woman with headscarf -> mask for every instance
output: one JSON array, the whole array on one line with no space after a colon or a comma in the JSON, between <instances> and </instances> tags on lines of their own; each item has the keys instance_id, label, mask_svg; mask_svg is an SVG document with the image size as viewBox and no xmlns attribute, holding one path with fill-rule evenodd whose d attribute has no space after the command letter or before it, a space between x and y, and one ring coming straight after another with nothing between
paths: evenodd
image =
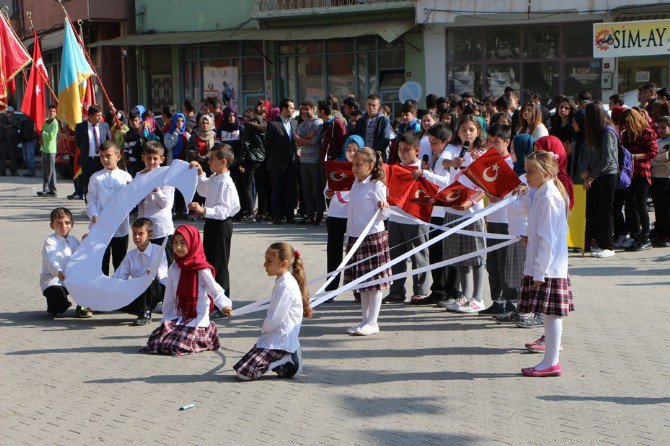
<instances>
[{"instance_id":1,"label":"woman with headscarf","mask_svg":"<svg viewBox=\"0 0 670 446\"><path fill-rule=\"evenodd\" d=\"M164 136L164 144L167 151L167 164L170 165L173 159L178 159L185 160L186 148L191 135L187 132L186 121L186 116L182 113L175 113L170 122L170 126Z\"/></svg>"},{"instance_id":2,"label":"woman with headscarf","mask_svg":"<svg viewBox=\"0 0 670 446\"><path fill-rule=\"evenodd\" d=\"M569 208L571 209L574 204L574 195L573 184L567 172L567 156L565 152L565 148L561 140L555 136L546 136L535 141L534 146L535 149L553 153L557 161L559 169L557 177L564 187L569 197Z\"/></svg>"},{"instance_id":3,"label":"woman with headscarf","mask_svg":"<svg viewBox=\"0 0 670 446\"><path fill-rule=\"evenodd\" d=\"M190 354L210 350L218 350L220 346L216 323L210 321L209 314L213 306L220 308L223 313L230 315L232 311L232 303L221 287L214 279L214 268L206 260L199 231L195 226L183 225L176 229L173 240L174 262L169 269L163 307L163 317L160 326L152 332L146 346L140 350L146 353L176 355Z\"/></svg>"},{"instance_id":4,"label":"woman with headscarf","mask_svg":"<svg viewBox=\"0 0 670 446\"><path fill-rule=\"evenodd\" d=\"M214 117L209 114L203 114L200 118L198 128L199 129L194 131L189 140L186 148L187 152L186 156L188 161L197 161L201 164L203 169L209 174L209 168L206 162L208 151L214 146L215 138Z\"/></svg>"},{"instance_id":5,"label":"woman with headscarf","mask_svg":"<svg viewBox=\"0 0 670 446\"><path fill-rule=\"evenodd\" d=\"M525 156L533 152L533 145L535 140L530 134L518 134L513 137L513 151L516 158L513 165L514 172L519 176L523 175L525 172Z\"/></svg>"},{"instance_id":6,"label":"woman with headscarf","mask_svg":"<svg viewBox=\"0 0 670 446\"><path fill-rule=\"evenodd\" d=\"M242 175L239 169L240 165L239 163L241 147L241 138L244 127L235 110L229 105L222 111L222 118L217 130L217 134L220 138L222 143L230 145L233 150L235 157L235 162L229 167L231 176L238 191L242 191L244 187L242 183ZM243 219L243 210L249 206L244 201L244 195L240 196L241 202L241 209L236 216L232 217L236 221Z\"/></svg>"},{"instance_id":7,"label":"woman with headscarf","mask_svg":"<svg viewBox=\"0 0 670 446\"><path fill-rule=\"evenodd\" d=\"M265 140L267 123L265 121L265 108L261 100L252 110L252 119L243 127L240 154L238 164L242 179L241 181L242 185L240 197L242 204L242 211L244 215L242 221L252 223L256 221L254 214L254 205L255 201L254 188L258 196L259 206L259 213L267 207L267 203L260 203L266 199L265 182L261 175L257 174L258 169L265 160Z\"/></svg>"}]
</instances>

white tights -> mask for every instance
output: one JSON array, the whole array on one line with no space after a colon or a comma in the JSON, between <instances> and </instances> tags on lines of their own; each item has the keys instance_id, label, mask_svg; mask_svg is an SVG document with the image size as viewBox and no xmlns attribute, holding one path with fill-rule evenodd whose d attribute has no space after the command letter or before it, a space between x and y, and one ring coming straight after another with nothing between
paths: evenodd
<instances>
[{"instance_id":1,"label":"white tights","mask_svg":"<svg viewBox=\"0 0 670 446\"><path fill-rule=\"evenodd\" d=\"M368 325L376 326L381 306L382 296L382 290L373 290L371 291L367 291L361 292L362 320L358 328Z\"/></svg>"},{"instance_id":2,"label":"white tights","mask_svg":"<svg viewBox=\"0 0 670 446\"><path fill-rule=\"evenodd\" d=\"M563 317L552 315L544 315L545 321L544 327L545 331L545 354L542 362L535 366L535 369L539 370L543 370L559 363L559 354L561 343Z\"/></svg>"}]
</instances>

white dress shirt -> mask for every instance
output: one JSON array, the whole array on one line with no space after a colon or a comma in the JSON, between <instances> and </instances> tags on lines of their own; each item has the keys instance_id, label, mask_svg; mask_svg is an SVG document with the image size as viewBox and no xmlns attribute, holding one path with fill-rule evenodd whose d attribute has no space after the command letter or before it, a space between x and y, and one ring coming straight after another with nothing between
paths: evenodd
<instances>
[{"instance_id":1,"label":"white dress shirt","mask_svg":"<svg viewBox=\"0 0 670 446\"><path fill-rule=\"evenodd\" d=\"M347 207L347 229L346 234L350 237L359 237L377 210L379 201L387 201L387 187L380 181L372 181L370 175L364 180L362 182L356 179L353 184L349 194L349 203ZM389 208L384 208L378 215L376 220L368 234L372 234L386 230L382 221L387 219L390 213Z\"/></svg>"},{"instance_id":2,"label":"white dress shirt","mask_svg":"<svg viewBox=\"0 0 670 446\"><path fill-rule=\"evenodd\" d=\"M157 272L152 272L161 284L166 285L167 281L168 268L164 249L160 246L150 242L143 252L136 248L128 252L117 269L116 269L112 277L122 279L137 278L147 275L150 269L152 258L157 251L162 251L162 260Z\"/></svg>"},{"instance_id":3,"label":"white dress shirt","mask_svg":"<svg viewBox=\"0 0 670 446\"><path fill-rule=\"evenodd\" d=\"M95 131L93 125L88 120L88 124L87 128L88 132L89 148L89 157L95 157L99 156L99 148L102 143L100 139L100 127L97 123ZM96 143L96 136L95 132L97 132L97 146Z\"/></svg>"},{"instance_id":4,"label":"white dress shirt","mask_svg":"<svg viewBox=\"0 0 670 446\"><path fill-rule=\"evenodd\" d=\"M205 269L198 271L198 298L196 306L197 314L196 318L189 321L186 325L190 327L206 327L210 324L209 313L210 304L208 295L212 296L215 306L220 309L227 307L232 307L232 302L225 294L223 289L214 279L209 269ZM163 303L163 316L162 321L176 321L177 324L182 325L185 323L184 319L177 314L176 299L176 293L181 273L181 271L176 262L169 267L167 283Z\"/></svg>"},{"instance_id":5,"label":"white dress shirt","mask_svg":"<svg viewBox=\"0 0 670 446\"><path fill-rule=\"evenodd\" d=\"M86 199L87 200L86 211L89 218L94 216L99 217L105 207L122 189L128 183L132 181L132 177L125 171L118 168L113 170L103 169L93 174L90 179ZM113 237L118 237L127 236L129 232L129 217L127 214L124 220L115 233ZM89 223L89 230L93 225L93 223Z\"/></svg>"},{"instance_id":6,"label":"white dress shirt","mask_svg":"<svg viewBox=\"0 0 670 446\"><path fill-rule=\"evenodd\" d=\"M238 193L229 172L225 172L221 174L213 174L208 179L204 173L198 178L197 193L205 198L205 218L220 220L224 220L237 214L241 208Z\"/></svg>"},{"instance_id":7,"label":"white dress shirt","mask_svg":"<svg viewBox=\"0 0 670 446\"><path fill-rule=\"evenodd\" d=\"M334 193L330 200L328 208L328 217L339 218L346 219L348 215L347 212L347 208L349 201L349 191L334 191ZM324 191L324 196L327 189L328 191L328 187L326 184Z\"/></svg>"},{"instance_id":8,"label":"white dress shirt","mask_svg":"<svg viewBox=\"0 0 670 446\"><path fill-rule=\"evenodd\" d=\"M445 168L443 165L443 161L448 161L454 158L453 151L448 150L449 144L439 155L432 171L430 170L423 170L423 176L426 180L439 187L440 190L445 188L451 184L451 174L450 172L451 168ZM442 206L433 206L433 210L430 217L435 217L444 218L446 211L446 207Z\"/></svg>"},{"instance_id":9,"label":"white dress shirt","mask_svg":"<svg viewBox=\"0 0 670 446\"><path fill-rule=\"evenodd\" d=\"M286 272L275 281L266 318L261 329L262 335L257 339L256 347L267 349L278 349L293 353L299 349L299 333L303 316L302 296L298 283L290 272Z\"/></svg>"},{"instance_id":10,"label":"white dress shirt","mask_svg":"<svg viewBox=\"0 0 670 446\"><path fill-rule=\"evenodd\" d=\"M527 210L524 205L524 197L518 195L516 200L512 202L507 206L508 232L509 235L526 237L528 233L528 217ZM528 189L528 192L531 196L531 201L536 191L533 189ZM525 174L523 174L520 178L523 184L527 184Z\"/></svg>"},{"instance_id":11,"label":"white dress shirt","mask_svg":"<svg viewBox=\"0 0 670 446\"><path fill-rule=\"evenodd\" d=\"M58 278L58 273L65 270L68 260L79 245L78 239L72 235L68 235L67 238L62 237L54 232L48 236L45 240L42 251L42 271L40 277L40 286L42 293L47 288L51 286L65 286L63 282Z\"/></svg>"},{"instance_id":12,"label":"white dress shirt","mask_svg":"<svg viewBox=\"0 0 670 446\"><path fill-rule=\"evenodd\" d=\"M528 210L528 240L523 274L530 276L537 281L543 281L547 278L567 278L568 264L568 254L567 240L568 228L565 202L558 189L552 181L547 181L533 194L527 194L524 198L524 205Z\"/></svg>"},{"instance_id":13,"label":"white dress shirt","mask_svg":"<svg viewBox=\"0 0 670 446\"><path fill-rule=\"evenodd\" d=\"M174 201L174 187L170 186L161 186L157 191L153 191L146 196L138 205L138 218L147 218L151 220L153 224L153 230L152 239L156 239L168 236L174 233L174 224L172 218L172 209Z\"/></svg>"}]
</instances>

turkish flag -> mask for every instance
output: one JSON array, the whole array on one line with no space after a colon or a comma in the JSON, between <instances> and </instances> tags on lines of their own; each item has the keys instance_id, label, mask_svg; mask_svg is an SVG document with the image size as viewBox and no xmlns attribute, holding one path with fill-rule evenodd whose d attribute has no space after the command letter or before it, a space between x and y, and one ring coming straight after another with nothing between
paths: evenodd
<instances>
[{"instance_id":1,"label":"turkish flag","mask_svg":"<svg viewBox=\"0 0 670 446\"><path fill-rule=\"evenodd\" d=\"M418 167L409 167L398 164L388 166L389 175L388 182L388 200L390 205L397 206L407 213L427 222L430 218L432 211L433 205L431 201L432 196L437 192L437 187L422 178L418 180L414 180L412 173Z\"/></svg>"},{"instance_id":2,"label":"turkish flag","mask_svg":"<svg viewBox=\"0 0 670 446\"><path fill-rule=\"evenodd\" d=\"M30 63L30 56L26 51L14 33L4 14L0 14L0 108L4 109L6 105L8 90L14 91L14 85L12 81L17 74Z\"/></svg>"},{"instance_id":3,"label":"turkish flag","mask_svg":"<svg viewBox=\"0 0 670 446\"><path fill-rule=\"evenodd\" d=\"M516 188L521 182L519 178L512 169L497 151L496 149L491 148L478 158L466 167L462 169L462 173L485 192L489 195L500 198L505 196Z\"/></svg>"},{"instance_id":4,"label":"turkish flag","mask_svg":"<svg viewBox=\"0 0 670 446\"><path fill-rule=\"evenodd\" d=\"M40 47L38 37L34 29L33 31L34 35L33 65L31 66L29 78L21 108L22 112L31 118L35 124L35 128L37 132L41 132L45 120L46 106L46 100L44 91L45 85L45 81L48 77L43 61Z\"/></svg>"},{"instance_id":5,"label":"turkish flag","mask_svg":"<svg viewBox=\"0 0 670 446\"><path fill-rule=\"evenodd\" d=\"M352 163L347 161L324 161L328 189L334 191L347 191L351 189L355 178L352 172Z\"/></svg>"},{"instance_id":6,"label":"turkish flag","mask_svg":"<svg viewBox=\"0 0 670 446\"><path fill-rule=\"evenodd\" d=\"M460 206L473 197L477 192L469 188L458 182L454 182L449 186L439 191L434 197L437 205L452 207Z\"/></svg>"},{"instance_id":7,"label":"turkish flag","mask_svg":"<svg viewBox=\"0 0 670 446\"><path fill-rule=\"evenodd\" d=\"M411 189L416 181L412 178L412 173L417 167L408 167L398 164L392 164L385 168L387 177L388 199L389 204L393 206L403 207L411 191Z\"/></svg>"}]
</instances>

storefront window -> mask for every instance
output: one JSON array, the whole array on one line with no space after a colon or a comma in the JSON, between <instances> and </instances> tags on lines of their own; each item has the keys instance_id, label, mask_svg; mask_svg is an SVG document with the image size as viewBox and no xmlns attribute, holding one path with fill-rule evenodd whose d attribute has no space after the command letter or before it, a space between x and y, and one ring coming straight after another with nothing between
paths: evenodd
<instances>
[{"instance_id":1,"label":"storefront window","mask_svg":"<svg viewBox=\"0 0 670 446\"><path fill-rule=\"evenodd\" d=\"M380 69L399 68L404 68L404 51L394 50L396 51L388 51L380 53L379 58L380 65Z\"/></svg>"},{"instance_id":2,"label":"storefront window","mask_svg":"<svg viewBox=\"0 0 670 446\"><path fill-rule=\"evenodd\" d=\"M527 101L532 93L539 93L545 103L548 99L553 98L558 95L559 89L559 62L533 62L522 64L523 74L523 79L524 85L522 99Z\"/></svg>"},{"instance_id":3,"label":"storefront window","mask_svg":"<svg viewBox=\"0 0 670 446\"><path fill-rule=\"evenodd\" d=\"M567 23L563 25L563 57L578 57L593 58L593 45L591 38L593 31L593 26L591 22L580 22L576 23Z\"/></svg>"},{"instance_id":4,"label":"storefront window","mask_svg":"<svg viewBox=\"0 0 670 446\"><path fill-rule=\"evenodd\" d=\"M524 34L524 54L526 59L537 59L554 58L558 57L559 39L559 25L545 25L539 26L526 27Z\"/></svg>"},{"instance_id":5,"label":"storefront window","mask_svg":"<svg viewBox=\"0 0 670 446\"><path fill-rule=\"evenodd\" d=\"M453 62L454 60L471 61L481 60L484 54L483 47L484 46L483 33L474 33L469 29L456 29L450 34L450 38L448 42L447 59L448 62Z\"/></svg>"},{"instance_id":6,"label":"storefront window","mask_svg":"<svg viewBox=\"0 0 670 446\"><path fill-rule=\"evenodd\" d=\"M478 97L482 97L481 66L482 65L474 64L475 65L468 64L464 65L453 65L452 68L448 74L448 78L451 79L450 92L452 91L460 95L466 92L474 93Z\"/></svg>"},{"instance_id":7,"label":"storefront window","mask_svg":"<svg viewBox=\"0 0 670 446\"><path fill-rule=\"evenodd\" d=\"M509 27L491 28L486 30L486 55L487 59L502 60L518 58L520 53L520 46L519 27Z\"/></svg>"},{"instance_id":8,"label":"storefront window","mask_svg":"<svg viewBox=\"0 0 670 446\"><path fill-rule=\"evenodd\" d=\"M520 72L518 64L488 64L486 74L486 95L492 95L498 97L503 95L506 87L511 87L518 91L520 90Z\"/></svg>"},{"instance_id":9,"label":"storefront window","mask_svg":"<svg viewBox=\"0 0 670 446\"><path fill-rule=\"evenodd\" d=\"M328 88L329 94L333 95L339 98L345 98L355 90L354 84L353 59L353 55L348 54L344 55L327 55Z\"/></svg>"},{"instance_id":10,"label":"storefront window","mask_svg":"<svg viewBox=\"0 0 670 446\"><path fill-rule=\"evenodd\" d=\"M589 62L565 62L565 68L563 95L574 96L583 91L591 91L595 98L600 97L601 93L601 70L600 61L593 61Z\"/></svg>"},{"instance_id":11,"label":"storefront window","mask_svg":"<svg viewBox=\"0 0 670 446\"><path fill-rule=\"evenodd\" d=\"M315 56L299 57L298 60L299 85L297 102L307 98L318 100L324 97L323 68L323 56Z\"/></svg>"}]
</instances>

